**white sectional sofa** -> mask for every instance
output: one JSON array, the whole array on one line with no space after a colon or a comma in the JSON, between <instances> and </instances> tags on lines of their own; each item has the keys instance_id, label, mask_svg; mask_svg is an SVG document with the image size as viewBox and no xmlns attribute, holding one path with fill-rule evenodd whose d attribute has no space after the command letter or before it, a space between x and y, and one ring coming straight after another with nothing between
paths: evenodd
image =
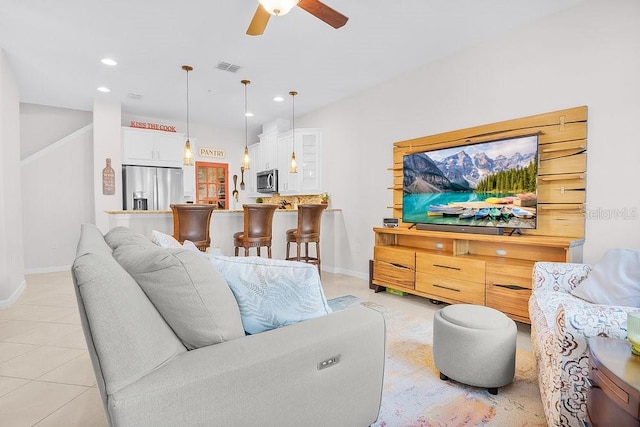
<instances>
[{"instance_id":1,"label":"white sectional sofa","mask_svg":"<svg viewBox=\"0 0 640 427\"><path fill-rule=\"evenodd\" d=\"M236 300L222 275L200 254L184 249L161 249L142 235L120 227L112 230L104 236L94 225L84 224L72 270L83 329L109 424L113 426L365 426L375 422L380 407L385 354L385 323L379 312L361 306L323 315L256 334L246 335ZM248 259L237 259L229 266L239 275L250 268ZM318 275L315 266L304 265L309 272Z\"/></svg>"}]
</instances>

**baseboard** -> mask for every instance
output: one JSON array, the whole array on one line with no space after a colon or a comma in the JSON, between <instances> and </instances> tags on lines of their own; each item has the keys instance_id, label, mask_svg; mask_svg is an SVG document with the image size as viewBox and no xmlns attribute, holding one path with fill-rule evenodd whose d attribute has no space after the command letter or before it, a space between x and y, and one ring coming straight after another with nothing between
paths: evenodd
<instances>
[{"instance_id":1,"label":"baseboard","mask_svg":"<svg viewBox=\"0 0 640 427\"><path fill-rule=\"evenodd\" d=\"M37 268L25 269L25 273L26 275L31 274L38 274L51 273L67 271L67 272L71 270L71 266L70 265L66 265L64 266L59 266L45 267Z\"/></svg>"},{"instance_id":2,"label":"baseboard","mask_svg":"<svg viewBox=\"0 0 640 427\"><path fill-rule=\"evenodd\" d=\"M365 273L348 269L339 268L331 267L327 267L323 264L321 268L323 272L324 271L335 274L340 274L361 279L368 281L369 277L368 273Z\"/></svg>"},{"instance_id":3,"label":"baseboard","mask_svg":"<svg viewBox=\"0 0 640 427\"><path fill-rule=\"evenodd\" d=\"M0 300L0 309L5 309L10 307L15 304L15 303L26 288L26 280L23 279L21 283L7 300Z\"/></svg>"}]
</instances>

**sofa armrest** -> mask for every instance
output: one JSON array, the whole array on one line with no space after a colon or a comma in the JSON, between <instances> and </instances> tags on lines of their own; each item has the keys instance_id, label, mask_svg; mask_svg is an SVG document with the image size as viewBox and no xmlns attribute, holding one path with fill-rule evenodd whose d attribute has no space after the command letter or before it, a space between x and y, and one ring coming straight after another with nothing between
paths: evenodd
<instances>
[{"instance_id":1,"label":"sofa armrest","mask_svg":"<svg viewBox=\"0 0 640 427\"><path fill-rule=\"evenodd\" d=\"M292 425L370 425L377 419L381 398L385 351L385 320L379 312L362 306L358 306L296 324L183 353L132 385L109 397L109 409L117 425Z\"/></svg>"},{"instance_id":2,"label":"sofa armrest","mask_svg":"<svg viewBox=\"0 0 640 427\"><path fill-rule=\"evenodd\" d=\"M576 348L579 353L586 353L588 338L599 336L621 339L626 339L627 333L627 312L632 311L637 311L637 308L620 306L614 306L593 304L576 298L575 301L565 301L558 308L556 315L556 334L563 344L562 350L564 355L571 355Z\"/></svg>"},{"instance_id":3,"label":"sofa armrest","mask_svg":"<svg viewBox=\"0 0 640 427\"><path fill-rule=\"evenodd\" d=\"M584 419L586 415L586 405L588 386L586 379L589 373L588 344L588 339L597 336L603 336L620 339L626 339L627 332L626 321L628 311L638 310L632 307L612 306L592 304L576 298L572 301L565 301L560 304L556 313L555 331L560 361L560 382L558 386L563 397L560 402L565 408L568 413L572 413L579 419Z\"/></svg>"},{"instance_id":4,"label":"sofa armrest","mask_svg":"<svg viewBox=\"0 0 640 427\"><path fill-rule=\"evenodd\" d=\"M549 290L561 292L569 292L577 286L581 281L585 279L591 270L591 266L587 264L575 263L536 262L534 266L533 275L533 291L542 290Z\"/></svg>"}]
</instances>

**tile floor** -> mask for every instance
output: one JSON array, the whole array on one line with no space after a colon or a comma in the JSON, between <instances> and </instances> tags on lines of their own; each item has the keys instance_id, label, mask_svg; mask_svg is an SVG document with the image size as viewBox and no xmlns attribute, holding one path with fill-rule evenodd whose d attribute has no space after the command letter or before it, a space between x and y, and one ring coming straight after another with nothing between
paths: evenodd
<instances>
[{"instance_id":1,"label":"tile floor","mask_svg":"<svg viewBox=\"0 0 640 427\"><path fill-rule=\"evenodd\" d=\"M79 319L71 275L67 272L27 275L27 288L14 306L0 311L0 425L9 427L36 426L40 427L49 426L106 426L107 424ZM408 313L431 320L434 312L441 307L430 302L426 299L409 295L400 297L382 292L377 294L368 289L367 281L347 276L323 272L322 279L327 299L349 294L393 308L398 308ZM518 347L530 351L530 329L528 325L518 323Z\"/></svg>"}]
</instances>

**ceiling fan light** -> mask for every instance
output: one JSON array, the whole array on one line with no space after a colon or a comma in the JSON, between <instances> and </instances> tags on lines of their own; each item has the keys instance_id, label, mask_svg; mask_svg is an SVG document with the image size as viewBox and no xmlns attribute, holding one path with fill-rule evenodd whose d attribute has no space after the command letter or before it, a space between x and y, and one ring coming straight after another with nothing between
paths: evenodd
<instances>
[{"instance_id":1,"label":"ceiling fan light","mask_svg":"<svg viewBox=\"0 0 640 427\"><path fill-rule=\"evenodd\" d=\"M299 0L258 0L259 2L268 13L275 16L281 16L286 14L294 7L298 4Z\"/></svg>"}]
</instances>

